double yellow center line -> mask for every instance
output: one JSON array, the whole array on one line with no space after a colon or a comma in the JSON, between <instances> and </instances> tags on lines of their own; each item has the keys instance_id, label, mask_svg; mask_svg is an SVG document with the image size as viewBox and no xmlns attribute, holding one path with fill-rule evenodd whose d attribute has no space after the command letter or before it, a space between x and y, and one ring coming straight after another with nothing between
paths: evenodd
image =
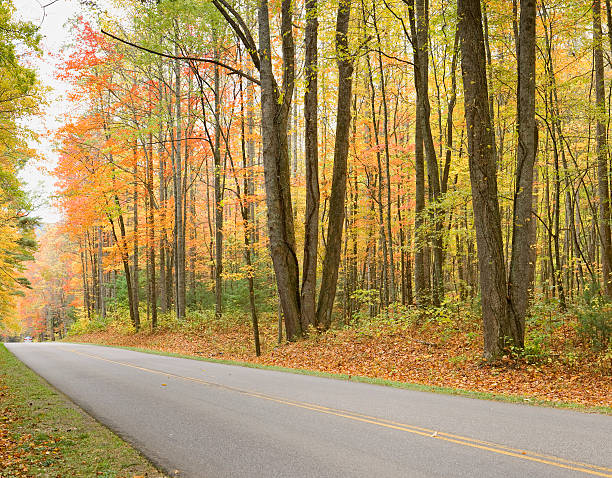
<instances>
[{"instance_id":1,"label":"double yellow center line","mask_svg":"<svg viewBox=\"0 0 612 478\"><path fill-rule=\"evenodd\" d=\"M612 478L612 469L564 459L558 457L540 454L526 450L513 448L498 444L406 424L344 410L326 407L310 403L281 398L257 392L240 389L192 377L185 376L148 368L109 359L100 356L71 349L65 349L76 354L158 375L196 383L242 394L248 396L295 407L366 423L382 427L410 433L503 455L511 456L519 459L571 470L591 475Z\"/></svg>"}]
</instances>

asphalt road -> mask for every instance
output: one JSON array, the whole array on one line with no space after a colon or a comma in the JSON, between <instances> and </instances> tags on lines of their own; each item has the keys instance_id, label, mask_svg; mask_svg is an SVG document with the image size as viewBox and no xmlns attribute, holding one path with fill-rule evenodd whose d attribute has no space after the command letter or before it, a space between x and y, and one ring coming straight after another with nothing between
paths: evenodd
<instances>
[{"instance_id":1,"label":"asphalt road","mask_svg":"<svg viewBox=\"0 0 612 478\"><path fill-rule=\"evenodd\" d=\"M10 351L68 397L135 446L165 471L184 477L540 477L595 476L612 477L612 417L600 415L428 393L323 378L140 353L121 349L64 343L6 344Z\"/></svg>"}]
</instances>

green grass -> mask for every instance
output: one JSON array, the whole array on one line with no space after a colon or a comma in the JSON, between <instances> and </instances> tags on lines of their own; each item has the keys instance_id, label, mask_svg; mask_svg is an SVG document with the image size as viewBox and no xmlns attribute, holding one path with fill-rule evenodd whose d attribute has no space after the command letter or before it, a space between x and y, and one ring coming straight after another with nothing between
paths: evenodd
<instances>
[{"instance_id":1,"label":"green grass","mask_svg":"<svg viewBox=\"0 0 612 478\"><path fill-rule=\"evenodd\" d=\"M119 348L151 354L183 358L215 363L260 369L272 370L297 374L315 376L348 381L378 385L410 390L460 396L477 399L498 401L567 409L588 413L596 413L612 415L612 406L589 406L572 402L554 401L538 399L519 395L502 394L465 390L448 387L434 386L367 377L316 371L304 369L267 365L223 359L219 359L161 351L136 347L122 346L114 346L100 343L95 345Z\"/></svg>"},{"instance_id":2,"label":"green grass","mask_svg":"<svg viewBox=\"0 0 612 478\"><path fill-rule=\"evenodd\" d=\"M4 478L23 476L50 477L131 477L136 476L165 477L135 449L73 404L64 396L55 391L43 380L12 355L4 345L0 343L0 418L8 435L3 435L11 442L19 442L14 452L17 457L16 463L5 465L0 474Z\"/></svg>"}]
</instances>

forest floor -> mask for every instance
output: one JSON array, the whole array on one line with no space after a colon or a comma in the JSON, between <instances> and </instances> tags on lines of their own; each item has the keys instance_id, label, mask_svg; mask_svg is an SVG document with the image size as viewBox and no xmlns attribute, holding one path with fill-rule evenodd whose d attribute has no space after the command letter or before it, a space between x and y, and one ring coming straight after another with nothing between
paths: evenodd
<instances>
[{"instance_id":1,"label":"forest floor","mask_svg":"<svg viewBox=\"0 0 612 478\"><path fill-rule=\"evenodd\" d=\"M4 478L21 477L88 477L102 476L108 478L132 477L137 478L165 476L154 467L141 454L50 387L39 377L11 354L4 346L0 343L0 476Z\"/></svg>"},{"instance_id":2,"label":"forest floor","mask_svg":"<svg viewBox=\"0 0 612 478\"><path fill-rule=\"evenodd\" d=\"M103 330L67 337L69 341L142 348L161 352L182 354L207 359L236 361L265 366L274 366L343 375L353 379L360 377L421 385L450 393L466 393L485 398L507 399L515 401L592 409L612 415L612 357L609 352L594 353L579 339L574 322L567 318L555 322L553 326L541 325L529 334L525 352L518 356L508 355L494 365L482 361L482 336L479 321L468 313L458 315L438 312L433 316L415 319L391 318L377 319L320 334L314 333L307 339L293 343L277 344L277 327L273 315L259 321L263 355L255 357L252 330L247 319L224 317L222 321L209 318L173 327L166 326L155 332L145 331L135 333L124 326L110 326Z\"/></svg>"}]
</instances>

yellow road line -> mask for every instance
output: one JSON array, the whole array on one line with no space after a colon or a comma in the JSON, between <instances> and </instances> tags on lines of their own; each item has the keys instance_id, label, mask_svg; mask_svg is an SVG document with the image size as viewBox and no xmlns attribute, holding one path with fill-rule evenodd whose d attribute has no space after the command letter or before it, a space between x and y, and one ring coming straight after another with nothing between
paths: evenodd
<instances>
[{"instance_id":1,"label":"yellow road line","mask_svg":"<svg viewBox=\"0 0 612 478\"><path fill-rule=\"evenodd\" d=\"M512 448L502 445L466 437L401 423L348 411L330 408L319 405L271 396L261 393L236 388L192 377L184 376L113 360L73 349L63 349L74 353L107 362L155 374L193 382L243 394L249 396L287 405L340 417L419 435L504 455L515 457L520 459L549 465L597 476L612 478L612 469L604 467L568 460L552 456L539 454L526 450Z\"/></svg>"}]
</instances>

